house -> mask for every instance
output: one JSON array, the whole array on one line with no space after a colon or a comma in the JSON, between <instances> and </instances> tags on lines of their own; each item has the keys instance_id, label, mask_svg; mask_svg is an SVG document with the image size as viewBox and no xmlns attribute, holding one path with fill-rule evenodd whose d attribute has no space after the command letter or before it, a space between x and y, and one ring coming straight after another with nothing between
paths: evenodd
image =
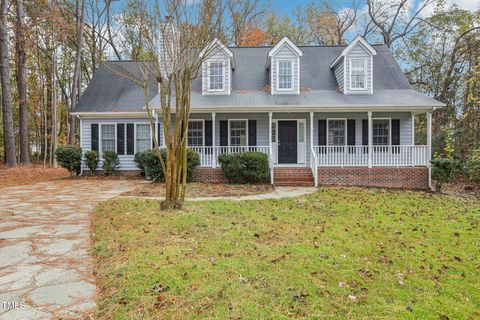
<instances>
[{"instance_id":1,"label":"house","mask_svg":"<svg viewBox=\"0 0 480 320\"><path fill-rule=\"evenodd\" d=\"M385 45L372 45L359 36L346 46L297 46L286 37L273 47L226 47L217 40L213 44L216 48L203 64L201 74L193 81L191 97L191 118L188 129L188 145L200 154L201 164L194 174L195 179L208 182L222 181L223 174L217 160L219 154L254 150L268 154L274 184L353 185L425 189L430 184L431 134L432 112L443 104L412 89L404 74ZM116 151L121 161L120 170L138 170L133 160L135 153L152 147L153 133L163 142L157 83L152 79L149 89L150 103L157 123L155 132L150 132L143 91L129 80L110 72L109 66L121 64L123 69L136 70L137 61L108 61L98 70L76 106L75 113L80 120L81 146L83 150ZM426 113L428 138L426 145L415 145L415 116Z\"/></svg>"}]
</instances>

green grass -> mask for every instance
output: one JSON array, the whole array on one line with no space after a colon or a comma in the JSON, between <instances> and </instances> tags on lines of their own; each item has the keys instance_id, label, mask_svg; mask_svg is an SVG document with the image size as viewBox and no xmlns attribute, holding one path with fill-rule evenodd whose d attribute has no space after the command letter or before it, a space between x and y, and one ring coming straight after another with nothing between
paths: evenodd
<instances>
[{"instance_id":1,"label":"green grass","mask_svg":"<svg viewBox=\"0 0 480 320\"><path fill-rule=\"evenodd\" d=\"M188 204L184 211L161 213L157 202L127 199L107 202L97 208L94 220L94 252L98 282L100 289L98 319L379 319L472 319L480 317L480 207L479 203L423 193L350 188L330 188L305 197L293 199L237 202L219 201Z\"/></svg>"}]
</instances>

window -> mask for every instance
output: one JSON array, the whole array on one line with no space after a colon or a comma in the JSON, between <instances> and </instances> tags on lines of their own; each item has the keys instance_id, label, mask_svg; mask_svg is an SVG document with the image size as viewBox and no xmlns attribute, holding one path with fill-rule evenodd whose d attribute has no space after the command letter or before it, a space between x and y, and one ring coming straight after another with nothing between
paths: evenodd
<instances>
[{"instance_id":1,"label":"window","mask_svg":"<svg viewBox=\"0 0 480 320\"><path fill-rule=\"evenodd\" d=\"M211 62L210 61L208 71L209 69L209 90L214 91L222 91L224 88L224 66L223 62Z\"/></svg>"},{"instance_id":2,"label":"window","mask_svg":"<svg viewBox=\"0 0 480 320\"><path fill-rule=\"evenodd\" d=\"M276 122L272 122L272 134L271 132L272 138L272 142L274 143L276 142L276 138L277 124Z\"/></svg>"},{"instance_id":3,"label":"window","mask_svg":"<svg viewBox=\"0 0 480 320\"><path fill-rule=\"evenodd\" d=\"M247 121L245 120L231 120L230 123L230 146L246 146L247 144Z\"/></svg>"},{"instance_id":4,"label":"window","mask_svg":"<svg viewBox=\"0 0 480 320\"><path fill-rule=\"evenodd\" d=\"M373 119L373 145L389 145L390 143L390 120L388 119Z\"/></svg>"},{"instance_id":5,"label":"window","mask_svg":"<svg viewBox=\"0 0 480 320\"><path fill-rule=\"evenodd\" d=\"M116 137L115 124L101 124L101 153L105 152L106 151L116 151Z\"/></svg>"},{"instance_id":6,"label":"window","mask_svg":"<svg viewBox=\"0 0 480 320\"><path fill-rule=\"evenodd\" d=\"M277 89L280 90L288 90L293 89L293 69L292 71L293 61L291 60L279 60L277 66L278 64L278 70Z\"/></svg>"},{"instance_id":7,"label":"window","mask_svg":"<svg viewBox=\"0 0 480 320\"><path fill-rule=\"evenodd\" d=\"M366 60L364 59L351 59L350 62L350 85L352 90L365 90L366 88Z\"/></svg>"},{"instance_id":8,"label":"window","mask_svg":"<svg viewBox=\"0 0 480 320\"><path fill-rule=\"evenodd\" d=\"M136 133L135 137L136 147L136 152L139 152L144 151L150 149L151 142L150 133L150 125L148 124L136 124Z\"/></svg>"},{"instance_id":9,"label":"window","mask_svg":"<svg viewBox=\"0 0 480 320\"><path fill-rule=\"evenodd\" d=\"M336 119L332 120L328 120L328 145L337 146L341 146L346 144L346 120L344 119Z\"/></svg>"},{"instance_id":10,"label":"window","mask_svg":"<svg viewBox=\"0 0 480 320\"><path fill-rule=\"evenodd\" d=\"M299 133L298 131L299 138L299 142L301 143L305 142L305 123L303 121L299 121L298 123L298 127Z\"/></svg>"},{"instance_id":11,"label":"window","mask_svg":"<svg viewBox=\"0 0 480 320\"><path fill-rule=\"evenodd\" d=\"M203 121L190 121L188 124L188 131L187 142L188 146L203 146Z\"/></svg>"}]
</instances>

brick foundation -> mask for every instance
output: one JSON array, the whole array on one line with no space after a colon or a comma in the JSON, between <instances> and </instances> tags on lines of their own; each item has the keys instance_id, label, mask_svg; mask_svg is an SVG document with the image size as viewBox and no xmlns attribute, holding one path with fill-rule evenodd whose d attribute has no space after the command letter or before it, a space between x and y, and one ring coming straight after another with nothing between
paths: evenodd
<instances>
[{"instance_id":1,"label":"brick foundation","mask_svg":"<svg viewBox=\"0 0 480 320\"><path fill-rule=\"evenodd\" d=\"M193 173L193 180L197 182L214 183L224 183L228 182L224 175L222 168L214 168L200 167L196 167Z\"/></svg>"},{"instance_id":2,"label":"brick foundation","mask_svg":"<svg viewBox=\"0 0 480 320\"><path fill-rule=\"evenodd\" d=\"M391 188L410 189L428 189L428 168L424 167L404 167L400 168L318 168L318 185L325 185L354 186L379 187Z\"/></svg>"}]
</instances>

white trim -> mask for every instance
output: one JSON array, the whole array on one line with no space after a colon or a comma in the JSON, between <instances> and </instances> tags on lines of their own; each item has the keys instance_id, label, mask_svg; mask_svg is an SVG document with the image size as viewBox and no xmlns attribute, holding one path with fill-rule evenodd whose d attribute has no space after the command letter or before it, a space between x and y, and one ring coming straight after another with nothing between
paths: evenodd
<instances>
[{"instance_id":1,"label":"white trim","mask_svg":"<svg viewBox=\"0 0 480 320\"><path fill-rule=\"evenodd\" d=\"M276 59L276 91L283 92L290 92L295 91L295 83L294 85L295 76L294 59L292 58L283 58L281 59ZM291 88L279 88L279 66L280 62L290 62L291 64Z\"/></svg>"},{"instance_id":2,"label":"white trim","mask_svg":"<svg viewBox=\"0 0 480 320\"><path fill-rule=\"evenodd\" d=\"M335 121L336 120L343 120L344 122L344 126L345 130L344 138L345 142L343 146L348 146L347 145L348 133L347 122L347 118L326 118L326 146L329 146L329 138L328 140L329 134L329 121L331 120ZM341 146L343 145L331 145L334 146Z\"/></svg>"},{"instance_id":3,"label":"white trim","mask_svg":"<svg viewBox=\"0 0 480 320\"><path fill-rule=\"evenodd\" d=\"M343 59L343 93L346 94L347 86L346 80L347 76L346 67L346 59Z\"/></svg>"},{"instance_id":4,"label":"white trim","mask_svg":"<svg viewBox=\"0 0 480 320\"><path fill-rule=\"evenodd\" d=\"M346 56L357 44L359 42L363 45L366 50L371 54L369 55L376 55L377 53L375 49L361 36L359 35L351 42L350 43L332 63L329 68L334 68L341 58Z\"/></svg>"},{"instance_id":5,"label":"white trim","mask_svg":"<svg viewBox=\"0 0 480 320\"><path fill-rule=\"evenodd\" d=\"M370 94L373 94L373 79L374 75L373 62L373 56L370 56ZM367 65L367 69L368 71L368 67Z\"/></svg>"},{"instance_id":6,"label":"white trim","mask_svg":"<svg viewBox=\"0 0 480 320\"><path fill-rule=\"evenodd\" d=\"M140 151L137 150L137 125L148 125L150 130L150 136L149 140L150 148L151 150L153 148L152 143L152 133L151 126L149 122L135 122L134 125L134 154L135 154Z\"/></svg>"},{"instance_id":7,"label":"white trim","mask_svg":"<svg viewBox=\"0 0 480 320\"><path fill-rule=\"evenodd\" d=\"M212 166L214 169L216 166L216 156L215 152L216 148L215 149L216 143L216 113L214 112L211 113L212 123L212 151L213 155Z\"/></svg>"},{"instance_id":8,"label":"white trim","mask_svg":"<svg viewBox=\"0 0 480 320\"><path fill-rule=\"evenodd\" d=\"M194 147L204 147L205 145L205 119L189 119L188 125L189 124L192 122L201 122L202 124L202 145L200 146L191 146ZM187 131L187 146L189 146L188 141L188 132L190 131Z\"/></svg>"},{"instance_id":9,"label":"white trim","mask_svg":"<svg viewBox=\"0 0 480 320\"><path fill-rule=\"evenodd\" d=\"M372 117L372 146L385 146L383 145L375 145L373 142L373 122L376 120L388 120L389 122L389 133L388 131L389 136L388 141L389 139L388 145L391 146L392 144L392 118L386 117ZM399 140L401 137L400 135Z\"/></svg>"},{"instance_id":10,"label":"white trim","mask_svg":"<svg viewBox=\"0 0 480 320\"><path fill-rule=\"evenodd\" d=\"M349 68L348 72L349 80L349 86L348 90L351 91L366 91L368 90L367 85L368 76L367 75L368 69L367 62L367 58L350 58L348 59L349 63ZM354 60L363 61L364 63L364 78L365 76L364 83L364 87L362 88L353 88L352 85L352 63Z\"/></svg>"},{"instance_id":11,"label":"white trim","mask_svg":"<svg viewBox=\"0 0 480 320\"><path fill-rule=\"evenodd\" d=\"M215 38L199 53L199 57L202 57L202 59L207 52L207 50L215 46L217 46L229 56L227 57L233 58L234 56L232 51L226 46L217 38Z\"/></svg>"},{"instance_id":12,"label":"white trim","mask_svg":"<svg viewBox=\"0 0 480 320\"><path fill-rule=\"evenodd\" d=\"M236 146L231 146L231 129L230 122L233 121L244 121L246 124L246 145L244 146L249 146L249 138L248 123L248 119L228 119L228 147L238 147Z\"/></svg>"},{"instance_id":13,"label":"white trim","mask_svg":"<svg viewBox=\"0 0 480 320\"><path fill-rule=\"evenodd\" d=\"M207 68L206 70L207 84L207 88L206 93L211 93L226 92L225 88L225 84L226 70L225 61L220 59L214 59L206 61ZM210 72L211 64L214 63L220 63L222 66L222 89L211 89L210 84L211 86Z\"/></svg>"},{"instance_id":14,"label":"white trim","mask_svg":"<svg viewBox=\"0 0 480 320\"><path fill-rule=\"evenodd\" d=\"M104 152L103 150L102 133L102 126L105 125L113 125L114 127L114 138L115 144L114 142L115 148L115 153L119 154L118 153L117 146L117 122L100 122L98 123L99 127L99 157L103 157L102 156Z\"/></svg>"},{"instance_id":15,"label":"white trim","mask_svg":"<svg viewBox=\"0 0 480 320\"><path fill-rule=\"evenodd\" d=\"M275 46L275 47L270 50L268 54L268 58L269 56L270 58L276 54L284 45L286 45L290 46L299 57L303 56L303 54L302 50L297 47L289 38L285 36L285 37L280 40Z\"/></svg>"},{"instance_id":16,"label":"white trim","mask_svg":"<svg viewBox=\"0 0 480 320\"><path fill-rule=\"evenodd\" d=\"M276 119L272 120L272 123L275 122L277 126L276 129L276 133L277 155L276 159L277 159L276 167L305 167L307 164L307 148L306 127L307 127L306 123L306 119L301 118L291 119L287 119L279 118L281 119ZM278 122L282 122L280 121L296 121L297 141L297 163L289 164L290 163L284 164L280 164L279 161L278 155L279 147L278 143L279 129ZM305 140L304 145L305 143L304 157L305 163L298 163L298 150L299 140L298 127L299 129L298 122L301 122L300 121L304 122L304 138Z\"/></svg>"},{"instance_id":17,"label":"white trim","mask_svg":"<svg viewBox=\"0 0 480 320\"><path fill-rule=\"evenodd\" d=\"M415 146L415 115L412 111L411 114L411 145Z\"/></svg>"}]
</instances>

